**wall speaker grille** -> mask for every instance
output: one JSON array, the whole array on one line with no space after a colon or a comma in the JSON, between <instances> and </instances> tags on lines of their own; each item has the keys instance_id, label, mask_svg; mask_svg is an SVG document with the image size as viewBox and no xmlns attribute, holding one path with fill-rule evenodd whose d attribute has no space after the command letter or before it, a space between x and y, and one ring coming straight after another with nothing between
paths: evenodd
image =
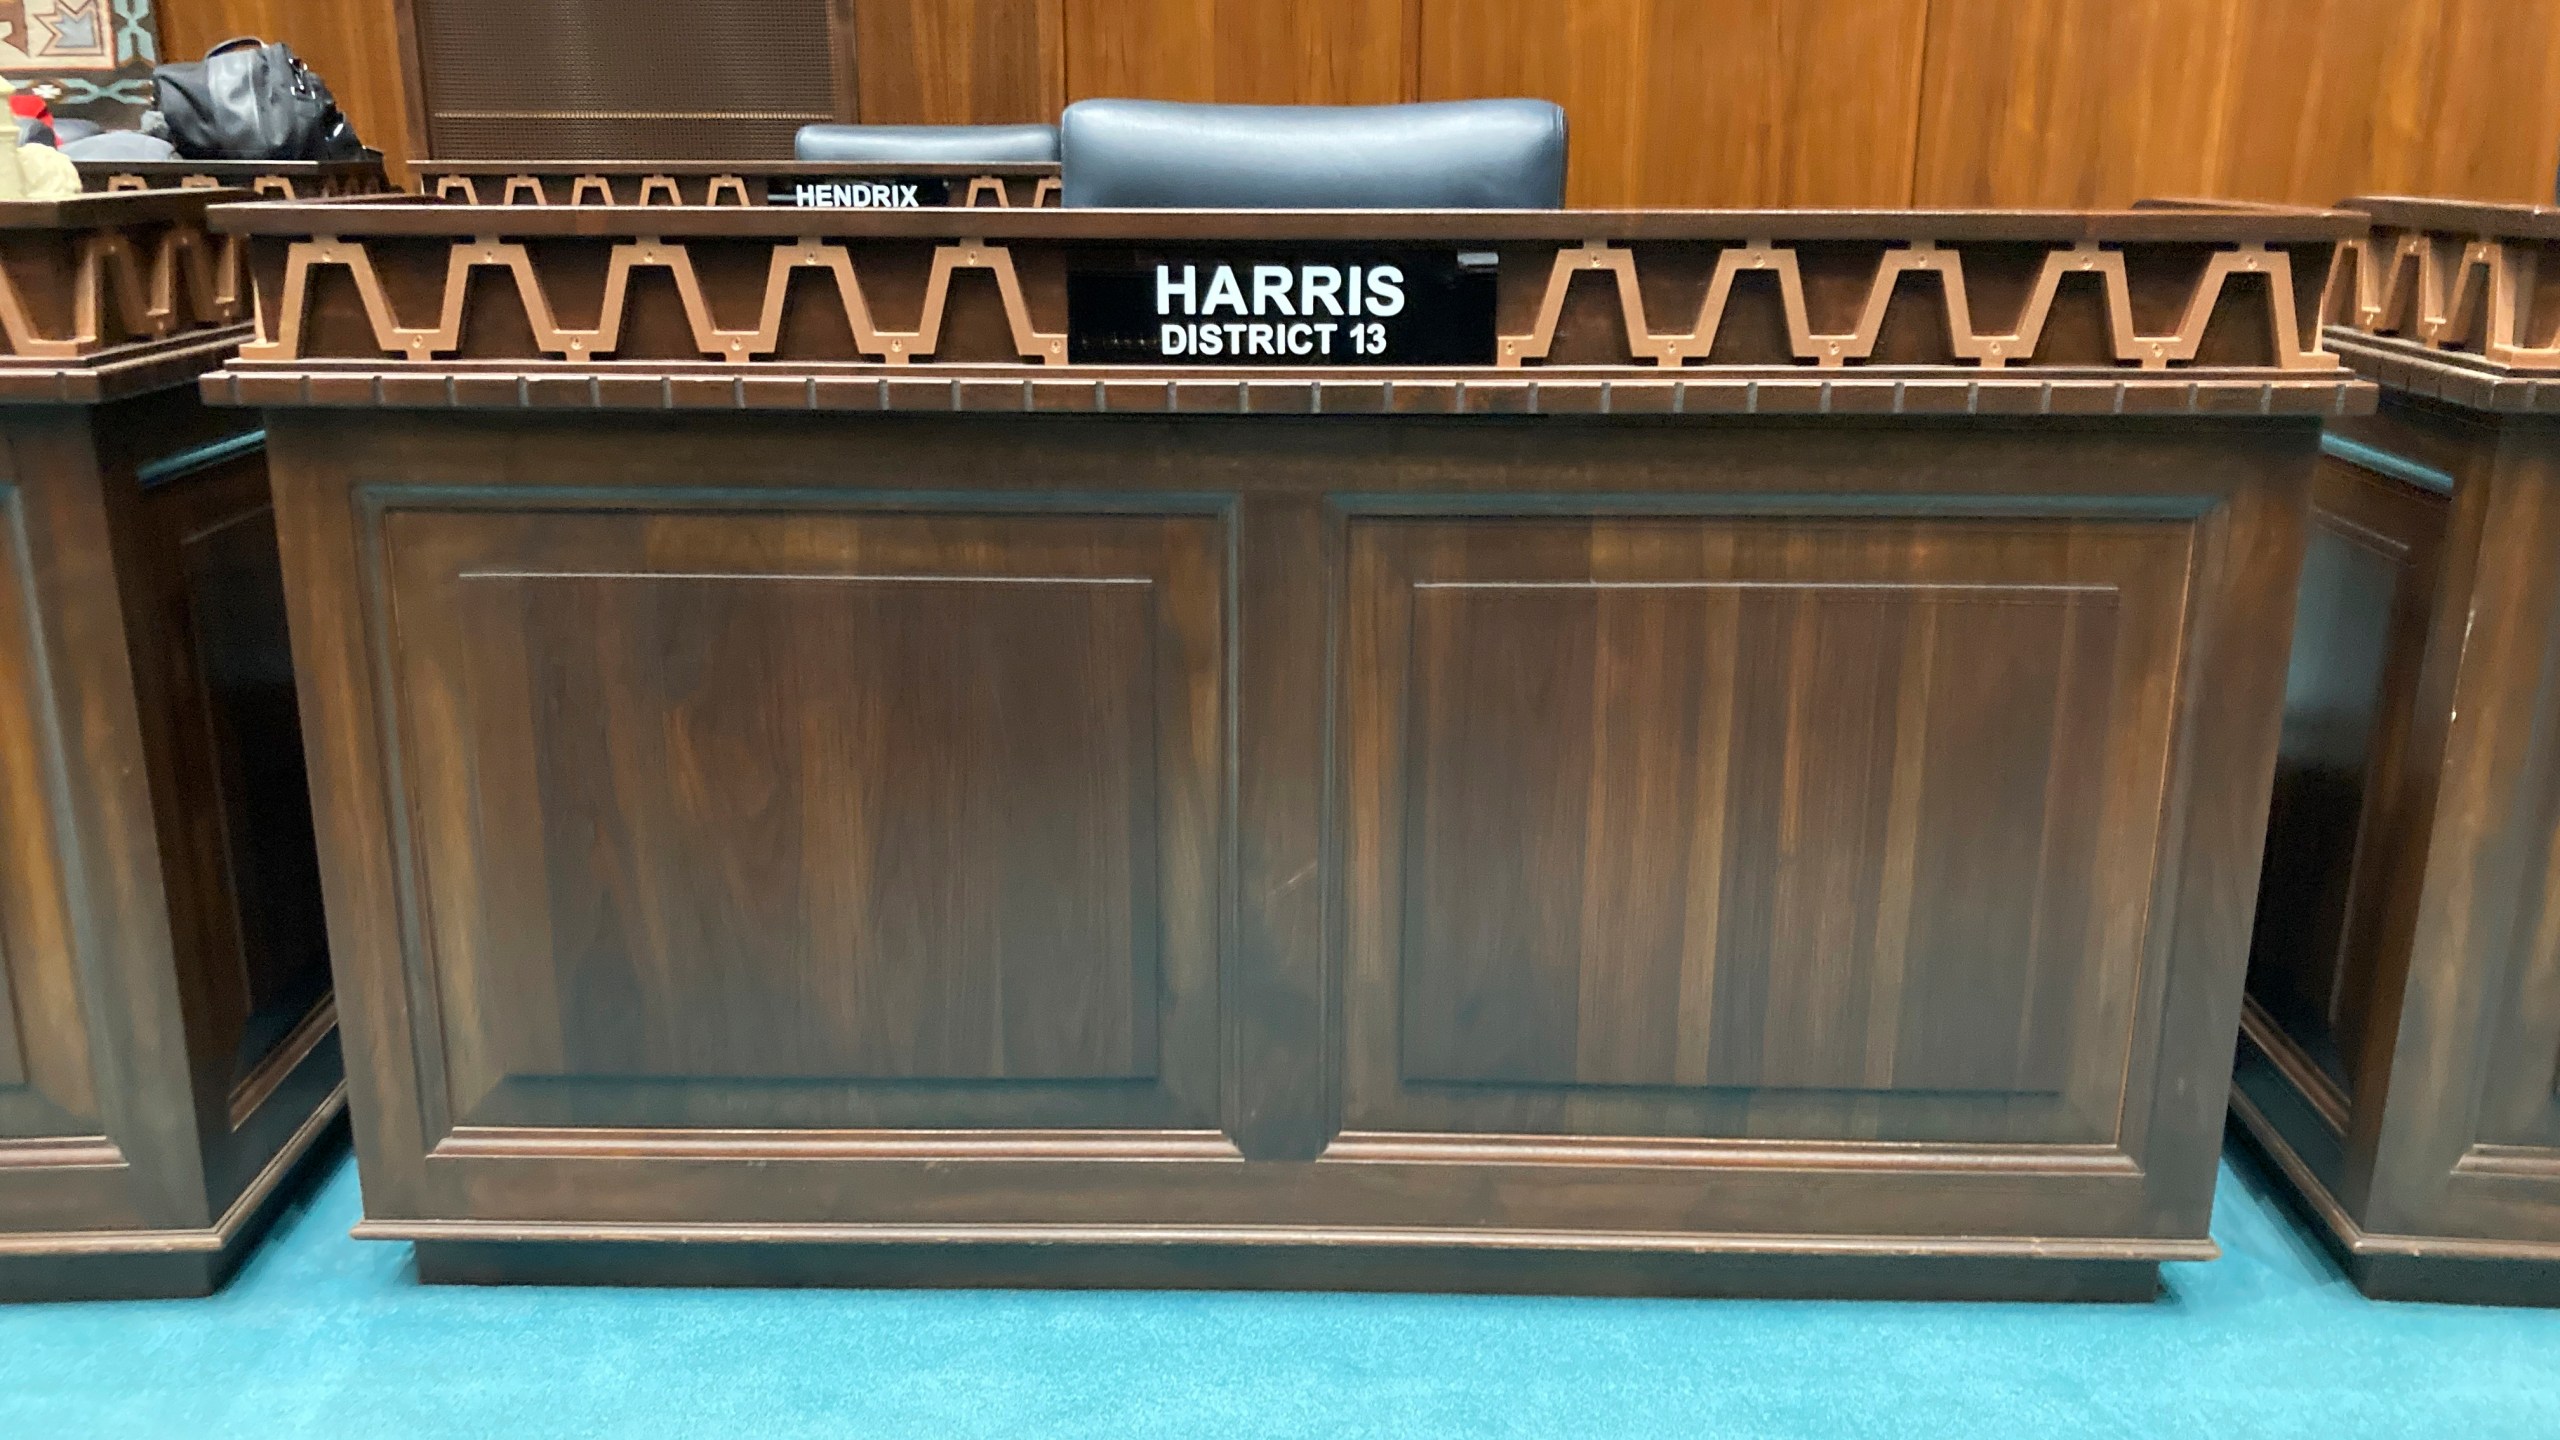
<instances>
[{"instance_id":1,"label":"wall speaker grille","mask_svg":"<svg viewBox=\"0 0 2560 1440\"><path fill-rule=\"evenodd\" d=\"M412 0L433 156L452 159L614 158L785 159L796 127L834 113L834 41L826 0Z\"/></svg>"}]
</instances>

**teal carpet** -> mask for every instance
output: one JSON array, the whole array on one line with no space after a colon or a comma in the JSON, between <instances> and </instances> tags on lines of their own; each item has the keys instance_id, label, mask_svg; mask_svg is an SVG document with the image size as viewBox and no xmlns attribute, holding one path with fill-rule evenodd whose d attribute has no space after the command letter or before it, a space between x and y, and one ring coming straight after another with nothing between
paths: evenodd
<instances>
[{"instance_id":1,"label":"teal carpet","mask_svg":"<svg viewBox=\"0 0 2560 1440\"><path fill-rule=\"evenodd\" d=\"M0 1437L686 1437L917 1437L1388 1436L2261 1437L2560 1437L2560 1313L2365 1302L2274 1198L2254 1163L2236 1154L2226 1165L2215 1224L2223 1260L2168 1266L2167 1296L2151 1307L1799 1303L1239 1294L513 1290L421 1289L402 1246L348 1240L359 1197L351 1164L337 1169L220 1297L202 1301L0 1307Z\"/></svg>"}]
</instances>

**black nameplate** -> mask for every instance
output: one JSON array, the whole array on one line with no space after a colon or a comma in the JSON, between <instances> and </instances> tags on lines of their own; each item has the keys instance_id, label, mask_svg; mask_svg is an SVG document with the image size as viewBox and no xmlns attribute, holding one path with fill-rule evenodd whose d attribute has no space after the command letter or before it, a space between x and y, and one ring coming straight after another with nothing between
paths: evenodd
<instances>
[{"instance_id":1,"label":"black nameplate","mask_svg":"<svg viewBox=\"0 0 2560 1440\"><path fill-rule=\"evenodd\" d=\"M1256 366L1483 366L1496 360L1496 272L1493 254L1336 248L1156 256L1133 269L1072 269L1068 277L1068 358L1078 364Z\"/></svg>"},{"instance_id":2,"label":"black nameplate","mask_svg":"<svg viewBox=\"0 0 2560 1440\"><path fill-rule=\"evenodd\" d=\"M946 178L930 176L872 177L850 176L777 176L768 178L768 202L771 206L834 209L908 209L941 207L949 204L950 183Z\"/></svg>"}]
</instances>

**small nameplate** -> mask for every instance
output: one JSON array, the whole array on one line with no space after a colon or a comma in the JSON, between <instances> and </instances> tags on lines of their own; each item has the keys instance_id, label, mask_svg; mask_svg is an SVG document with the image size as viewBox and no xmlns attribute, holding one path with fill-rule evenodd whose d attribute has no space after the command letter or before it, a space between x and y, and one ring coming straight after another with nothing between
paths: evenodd
<instances>
[{"instance_id":1,"label":"small nameplate","mask_svg":"<svg viewBox=\"0 0 2560 1440\"><path fill-rule=\"evenodd\" d=\"M907 209L943 207L949 203L950 185L945 178L928 176L872 178L845 176L841 177L771 177L768 181L768 204L780 207L839 209Z\"/></svg>"},{"instance_id":2,"label":"small nameplate","mask_svg":"<svg viewBox=\"0 0 2560 1440\"><path fill-rule=\"evenodd\" d=\"M1072 270L1068 276L1069 359L1078 364L1253 366L1482 366L1495 362L1495 256L1452 252L1362 250L1232 256L1168 256L1129 270Z\"/></svg>"}]
</instances>

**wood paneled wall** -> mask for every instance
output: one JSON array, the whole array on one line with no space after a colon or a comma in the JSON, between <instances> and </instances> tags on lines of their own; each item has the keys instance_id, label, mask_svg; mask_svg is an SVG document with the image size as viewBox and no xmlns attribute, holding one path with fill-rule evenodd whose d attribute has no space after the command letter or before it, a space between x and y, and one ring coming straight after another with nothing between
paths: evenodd
<instances>
[{"instance_id":1,"label":"wood paneled wall","mask_svg":"<svg viewBox=\"0 0 2560 1440\"><path fill-rule=\"evenodd\" d=\"M1422 0L1420 99L1514 94L1546 97L1566 107L1572 138L1569 184L1573 203L1588 205L1829 206L1907 204L1928 0Z\"/></svg>"},{"instance_id":2,"label":"wood paneled wall","mask_svg":"<svg viewBox=\"0 0 2560 1440\"><path fill-rule=\"evenodd\" d=\"M1393 103L1412 93L1416 8L1407 0L1065 0L1066 88L1071 97L1127 95L1243 103Z\"/></svg>"},{"instance_id":3,"label":"wood paneled wall","mask_svg":"<svg viewBox=\"0 0 2560 1440\"><path fill-rule=\"evenodd\" d=\"M862 118L889 123L995 123L1047 121L1064 105L1064 30L1059 0L859 0L854 9L857 91Z\"/></svg>"},{"instance_id":4,"label":"wood paneled wall","mask_svg":"<svg viewBox=\"0 0 2560 1440\"><path fill-rule=\"evenodd\" d=\"M1586 205L2103 205L2151 194L2205 194L2318 203L2377 189L2530 201L2549 197L2560 158L2560 0L855 0L865 36L935 34L941 44L865 58L862 118L876 122L1046 118L1063 99L1107 94L1266 103L1365 102L1526 93L1565 104L1573 124L1572 201ZM951 79L1018 75L1010 100Z\"/></svg>"},{"instance_id":5,"label":"wood paneled wall","mask_svg":"<svg viewBox=\"0 0 2560 1440\"><path fill-rule=\"evenodd\" d=\"M2311 202L2391 190L2507 200L2547 200L2560 159L2560 0L852 0L860 118L882 123L1043 120L1077 97L1123 95L1265 103L1370 102L1527 93L1565 104L1573 127L1572 201L1585 205L2104 205L2152 194L2206 194ZM399 68L399 0L161 0L164 49L185 56L239 32L289 40L329 79L368 138L398 154L412 145Z\"/></svg>"},{"instance_id":6,"label":"wood paneled wall","mask_svg":"<svg viewBox=\"0 0 2560 1440\"><path fill-rule=\"evenodd\" d=\"M1917 202L1971 205L2107 204L2146 194L2212 194L2324 203L2350 194L2401 192L2548 202L2560 156L2560 0L1931 0L1913 182Z\"/></svg>"}]
</instances>

